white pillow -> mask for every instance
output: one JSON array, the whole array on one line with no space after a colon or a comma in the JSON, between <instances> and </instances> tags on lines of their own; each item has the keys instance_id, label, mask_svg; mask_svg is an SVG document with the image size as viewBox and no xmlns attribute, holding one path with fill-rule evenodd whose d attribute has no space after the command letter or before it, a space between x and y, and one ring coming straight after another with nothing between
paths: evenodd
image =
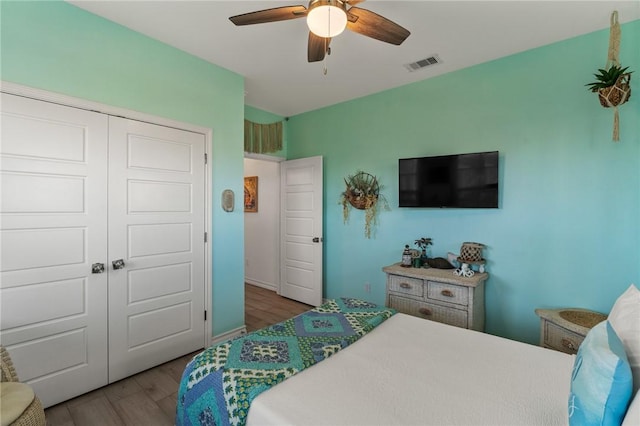
<instances>
[{"instance_id":1,"label":"white pillow","mask_svg":"<svg viewBox=\"0 0 640 426\"><path fill-rule=\"evenodd\" d=\"M622 423L622 426L636 426L640 425L640 394L636 394L636 397L632 401L627 411Z\"/></svg>"},{"instance_id":2,"label":"white pillow","mask_svg":"<svg viewBox=\"0 0 640 426\"><path fill-rule=\"evenodd\" d=\"M618 298L614 304L608 317L609 321L623 343L627 357L631 367L633 378L633 392L636 393L640 387L640 291L632 283L627 290Z\"/></svg>"}]
</instances>

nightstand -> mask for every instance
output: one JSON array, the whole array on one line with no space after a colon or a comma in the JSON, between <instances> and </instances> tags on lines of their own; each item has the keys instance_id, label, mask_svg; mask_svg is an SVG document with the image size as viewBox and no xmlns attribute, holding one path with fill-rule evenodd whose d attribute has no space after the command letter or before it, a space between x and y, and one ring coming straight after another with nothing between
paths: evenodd
<instances>
[{"instance_id":1,"label":"nightstand","mask_svg":"<svg viewBox=\"0 0 640 426\"><path fill-rule=\"evenodd\" d=\"M607 316L603 314L585 309L575 308L566 308L564 309L536 309L535 312L541 319L540 340L540 346L556 350L570 354L576 354L580 345L591 328L602 321L606 320Z\"/></svg>"}]
</instances>

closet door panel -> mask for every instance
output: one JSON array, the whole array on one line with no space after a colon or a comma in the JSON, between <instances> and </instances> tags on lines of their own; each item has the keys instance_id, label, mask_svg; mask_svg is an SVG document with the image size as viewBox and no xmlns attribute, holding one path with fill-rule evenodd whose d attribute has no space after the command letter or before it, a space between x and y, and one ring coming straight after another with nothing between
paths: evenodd
<instances>
[{"instance_id":1,"label":"closet door panel","mask_svg":"<svg viewBox=\"0 0 640 426\"><path fill-rule=\"evenodd\" d=\"M204 347L205 342L204 319L204 228L204 175L204 135L110 116L109 153L109 260L124 259L124 268L109 271L109 327L110 361L109 380L114 381Z\"/></svg>"},{"instance_id":2,"label":"closet door panel","mask_svg":"<svg viewBox=\"0 0 640 426\"><path fill-rule=\"evenodd\" d=\"M107 117L101 114L2 93L2 144L0 150L1 193L0 216L0 339L11 355L21 379L32 386L46 407L107 384L107 274L92 274L91 264L107 260Z\"/></svg>"}]
</instances>

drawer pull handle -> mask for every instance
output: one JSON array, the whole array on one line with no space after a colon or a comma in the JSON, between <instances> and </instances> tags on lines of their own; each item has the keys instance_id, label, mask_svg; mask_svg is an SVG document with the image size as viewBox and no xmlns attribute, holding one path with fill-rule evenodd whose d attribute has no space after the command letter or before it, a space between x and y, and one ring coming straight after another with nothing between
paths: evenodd
<instances>
[{"instance_id":1,"label":"drawer pull handle","mask_svg":"<svg viewBox=\"0 0 640 426\"><path fill-rule=\"evenodd\" d=\"M575 350L577 349L575 343L570 340L566 338L563 338L561 342L564 347L571 350Z\"/></svg>"},{"instance_id":2,"label":"drawer pull handle","mask_svg":"<svg viewBox=\"0 0 640 426\"><path fill-rule=\"evenodd\" d=\"M418 311L419 313L423 315L428 316L432 315L432 311L430 309L426 308L420 308Z\"/></svg>"},{"instance_id":3,"label":"drawer pull handle","mask_svg":"<svg viewBox=\"0 0 640 426\"><path fill-rule=\"evenodd\" d=\"M400 287L404 289L410 289L413 287L409 284L404 282L400 284Z\"/></svg>"},{"instance_id":4,"label":"drawer pull handle","mask_svg":"<svg viewBox=\"0 0 640 426\"><path fill-rule=\"evenodd\" d=\"M448 290L442 290L441 293L442 296L449 297L454 297L454 295L452 291Z\"/></svg>"}]
</instances>

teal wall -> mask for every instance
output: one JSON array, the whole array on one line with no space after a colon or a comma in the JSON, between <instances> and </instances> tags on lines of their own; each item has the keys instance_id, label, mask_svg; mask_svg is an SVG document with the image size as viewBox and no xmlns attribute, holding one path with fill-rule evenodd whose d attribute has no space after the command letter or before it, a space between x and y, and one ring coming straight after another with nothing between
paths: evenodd
<instances>
[{"instance_id":1,"label":"teal wall","mask_svg":"<svg viewBox=\"0 0 640 426\"><path fill-rule=\"evenodd\" d=\"M640 20L622 26L621 61L636 71L631 85L636 93L620 110L620 143L611 142L613 111L600 107L596 96L585 89L594 72L604 65L608 44L608 29L363 98L292 117L289 122L288 159L320 155L324 156L325 220L325 297L354 296L384 303L385 276L380 267L399 261L403 246L420 237L432 237L434 256L445 256L448 251L458 253L462 241L484 242L490 277L486 289L486 324L490 333L537 344L540 323L534 308L581 307L608 313L616 297L633 282L640 283L640 83ZM483 151L500 150L500 208L479 210L398 208L398 158ZM378 175L393 211L380 213L377 234L370 240L364 238L363 212L353 210L348 225L343 225L339 197L344 188L343 177L360 169ZM371 282L371 294L364 292L364 282Z\"/></svg>"},{"instance_id":2,"label":"teal wall","mask_svg":"<svg viewBox=\"0 0 640 426\"><path fill-rule=\"evenodd\" d=\"M63 2L21 2L1 1L1 76L3 80L194 124L213 129L212 164L212 225L213 333L216 335L244 325L243 210L239 196L234 213L225 213L219 206L220 194L226 187L242 194L243 155L244 80L240 76Z\"/></svg>"},{"instance_id":3,"label":"teal wall","mask_svg":"<svg viewBox=\"0 0 640 426\"><path fill-rule=\"evenodd\" d=\"M264 124L269 124L281 121L283 122L283 149L273 153L267 153L266 155L281 157L286 157L288 138L288 122L283 116L277 115L245 104L245 119L246 119L255 123Z\"/></svg>"}]
</instances>

